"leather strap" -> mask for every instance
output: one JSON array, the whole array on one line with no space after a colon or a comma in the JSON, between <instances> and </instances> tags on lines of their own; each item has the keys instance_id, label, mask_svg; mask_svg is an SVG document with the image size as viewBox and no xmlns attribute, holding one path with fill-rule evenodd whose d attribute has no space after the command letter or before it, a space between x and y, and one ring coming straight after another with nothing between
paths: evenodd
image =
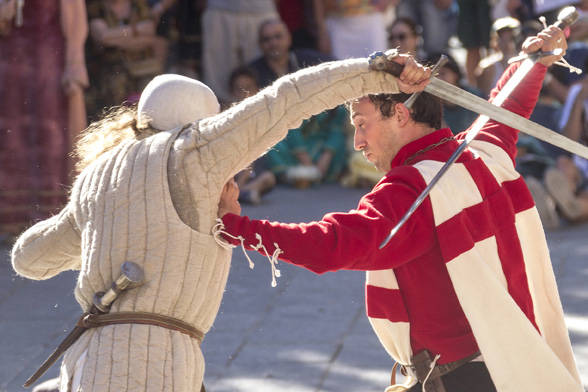
<instances>
[{"instance_id":1,"label":"leather strap","mask_svg":"<svg viewBox=\"0 0 588 392\"><path fill-rule=\"evenodd\" d=\"M77 325L88 329L102 326L118 324L136 324L153 325L177 331L187 335L197 340L200 344L204 337L204 333L191 325L181 320L172 317L146 312L115 312L117 313L97 314L88 313L82 316L78 321Z\"/></svg>"}]
</instances>

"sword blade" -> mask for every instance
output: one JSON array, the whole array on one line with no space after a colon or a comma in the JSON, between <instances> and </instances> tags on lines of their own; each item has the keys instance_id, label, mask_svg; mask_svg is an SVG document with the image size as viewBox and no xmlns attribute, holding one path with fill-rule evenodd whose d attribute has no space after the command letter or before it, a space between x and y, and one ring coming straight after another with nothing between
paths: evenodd
<instances>
[{"instance_id":1,"label":"sword blade","mask_svg":"<svg viewBox=\"0 0 588 392\"><path fill-rule=\"evenodd\" d=\"M72 330L66 337L52 353L42 364L33 375L28 378L22 386L26 388L30 386L50 368L64 353L68 348L72 346L87 329L87 328L76 325Z\"/></svg>"},{"instance_id":2,"label":"sword blade","mask_svg":"<svg viewBox=\"0 0 588 392\"><path fill-rule=\"evenodd\" d=\"M464 140L425 188L379 246L379 250L384 248L391 239L400 229L426 198L443 175L475 138L490 118L560 147L588 158L588 148L514 113L500 107L525 76L533 67L535 63L532 59L526 59L513 74L491 103L439 79L433 78L425 90L427 92L481 114L468 131Z\"/></svg>"},{"instance_id":3,"label":"sword blade","mask_svg":"<svg viewBox=\"0 0 588 392\"><path fill-rule=\"evenodd\" d=\"M489 102L460 88L436 78L432 78L430 82L425 89L426 92L480 114L485 115L492 119L536 138L573 153L588 159L588 147L570 139L552 130ZM516 72L511 79L515 78Z\"/></svg>"}]
</instances>

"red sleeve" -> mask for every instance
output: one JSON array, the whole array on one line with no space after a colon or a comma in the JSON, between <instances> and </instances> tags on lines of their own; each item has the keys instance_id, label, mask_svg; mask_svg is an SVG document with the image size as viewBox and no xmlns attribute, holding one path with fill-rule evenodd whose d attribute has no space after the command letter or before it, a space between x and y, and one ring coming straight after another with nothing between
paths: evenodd
<instances>
[{"instance_id":1,"label":"red sleeve","mask_svg":"<svg viewBox=\"0 0 588 392\"><path fill-rule=\"evenodd\" d=\"M511 94L503 103L502 107L508 110L529 119L537 102L547 68L543 64L536 63ZM481 140L490 142L500 147L506 151L514 162L516 155L516 145L518 138L518 130L504 125L491 119L484 126L476 138L476 140ZM491 92L489 102L493 100L513 74L519 67L520 63L516 63L509 66L503 74L495 87ZM457 139L463 139L469 129L457 135Z\"/></svg>"},{"instance_id":2,"label":"red sleeve","mask_svg":"<svg viewBox=\"0 0 588 392\"><path fill-rule=\"evenodd\" d=\"M244 236L247 249L259 243L256 234L260 235L263 243L270 254L274 252L276 243L283 252L280 259L306 268L317 273L343 269L354 270L372 270L393 268L403 264L427 252L435 243L434 225L430 203L428 198L385 248L379 251L378 246L422 190L401 182L383 182L362 198L357 209L346 213L331 213L326 215L319 221L307 223L283 223L264 220L254 220L228 213L222 218L226 231L233 236ZM425 183L419 175L419 180Z\"/></svg>"}]
</instances>

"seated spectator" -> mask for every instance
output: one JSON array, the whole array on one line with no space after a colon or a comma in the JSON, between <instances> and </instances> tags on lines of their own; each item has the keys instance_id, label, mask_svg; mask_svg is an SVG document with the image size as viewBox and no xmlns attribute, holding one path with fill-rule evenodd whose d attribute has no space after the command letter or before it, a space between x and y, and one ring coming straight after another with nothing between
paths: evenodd
<instances>
[{"instance_id":1,"label":"seated spectator","mask_svg":"<svg viewBox=\"0 0 588 392\"><path fill-rule=\"evenodd\" d=\"M413 20L407 17L398 17L387 27L388 39L388 48L398 48L401 53L409 53L417 57L422 57L423 53L419 49L421 39L420 34L421 27Z\"/></svg>"},{"instance_id":2,"label":"seated spectator","mask_svg":"<svg viewBox=\"0 0 588 392\"><path fill-rule=\"evenodd\" d=\"M241 66L232 71L229 77L229 89L231 93L231 104L235 104L255 94L259 91L259 84L257 80L256 73L249 67L245 66Z\"/></svg>"},{"instance_id":3,"label":"seated spectator","mask_svg":"<svg viewBox=\"0 0 588 392\"><path fill-rule=\"evenodd\" d=\"M331 110L323 112L308 119L297 129L290 131L285 139L280 142L265 155L270 169L274 172L280 182L293 185L298 188L305 188L314 183L337 181L346 165L346 127L349 123L347 111L342 105Z\"/></svg>"},{"instance_id":4,"label":"seated spectator","mask_svg":"<svg viewBox=\"0 0 588 392\"><path fill-rule=\"evenodd\" d=\"M556 165L546 171L543 183L544 187L536 185L535 189L530 188L536 201L541 200L537 207L541 204L547 205L544 211L538 208L543 222L551 222L555 210L566 220L573 223L583 222L588 219L588 160L583 158L562 153L557 159ZM563 108L560 123L563 134L573 140L586 144L588 140L588 126L586 122L586 115L588 111L588 79L586 79L570 88L569 96ZM558 227L559 220L551 227Z\"/></svg>"},{"instance_id":5,"label":"seated spectator","mask_svg":"<svg viewBox=\"0 0 588 392\"><path fill-rule=\"evenodd\" d=\"M317 51L310 49L291 49L292 38L288 29L284 22L278 19L272 19L264 21L260 26L258 35L260 48L262 52L261 56L249 64L249 67L255 71L260 88L266 87L279 77L305 67L318 64L325 61L333 60L332 58Z\"/></svg>"},{"instance_id":6,"label":"seated spectator","mask_svg":"<svg viewBox=\"0 0 588 392\"><path fill-rule=\"evenodd\" d=\"M454 134L461 132L468 128L475 120L478 116L478 113L473 112L458 105L446 101L442 101L443 107L443 114L444 126L449 127ZM463 76L458 64L449 54L445 54L448 59L447 63L439 70L438 78L482 98L482 93L477 89L468 85L464 80ZM441 55L439 52L428 57L427 62L434 65L439 59Z\"/></svg>"},{"instance_id":7,"label":"seated spectator","mask_svg":"<svg viewBox=\"0 0 588 392\"><path fill-rule=\"evenodd\" d=\"M90 116L94 117L100 114L103 108L118 105L124 102L133 103L137 101L139 93L149 80L164 71L166 43L164 39L156 35L155 23L151 17L151 12L146 0L93 0L88 3L88 9L90 33L88 58L92 59L88 64L90 79L90 86L87 103Z\"/></svg>"}]
</instances>

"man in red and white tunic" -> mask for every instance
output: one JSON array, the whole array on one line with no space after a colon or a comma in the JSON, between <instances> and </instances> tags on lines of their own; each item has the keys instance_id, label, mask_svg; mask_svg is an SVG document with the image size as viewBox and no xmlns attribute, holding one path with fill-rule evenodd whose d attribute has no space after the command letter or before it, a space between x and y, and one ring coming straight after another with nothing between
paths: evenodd
<instances>
[{"instance_id":1,"label":"man in red and white tunic","mask_svg":"<svg viewBox=\"0 0 588 392\"><path fill-rule=\"evenodd\" d=\"M378 246L465 137L465 132L453 137L450 129L441 129L441 106L435 97L423 93L410 111L403 103L407 94L381 94L367 96L351 102L351 118L355 128L354 147L386 175L360 202L356 209L345 213L329 213L317 222L290 224L241 217L234 184L227 184L219 209L225 232L242 240L247 247L259 249L259 236L268 253L278 252L281 259L319 273L344 269L367 271L366 288L367 315L382 344L393 358L408 369L409 379L389 390L432 391L583 391L571 348L542 226L530 192L514 167L518 131L493 121L488 121L478 136L434 188L430 195L384 249L379 251ZM536 103L546 69L562 56L542 57L502 106L528 119ZM550 27L525 42L523 50L527 53L567 47L561 29ZM514 63L505 73L492 93L490 100L498 93L519 65ZM417 363L424 353L431 356L424 373ZM404 74L406 83L418 82ZM240 241L224 237L234 244Z\"/></svg>"}]
</instances>

